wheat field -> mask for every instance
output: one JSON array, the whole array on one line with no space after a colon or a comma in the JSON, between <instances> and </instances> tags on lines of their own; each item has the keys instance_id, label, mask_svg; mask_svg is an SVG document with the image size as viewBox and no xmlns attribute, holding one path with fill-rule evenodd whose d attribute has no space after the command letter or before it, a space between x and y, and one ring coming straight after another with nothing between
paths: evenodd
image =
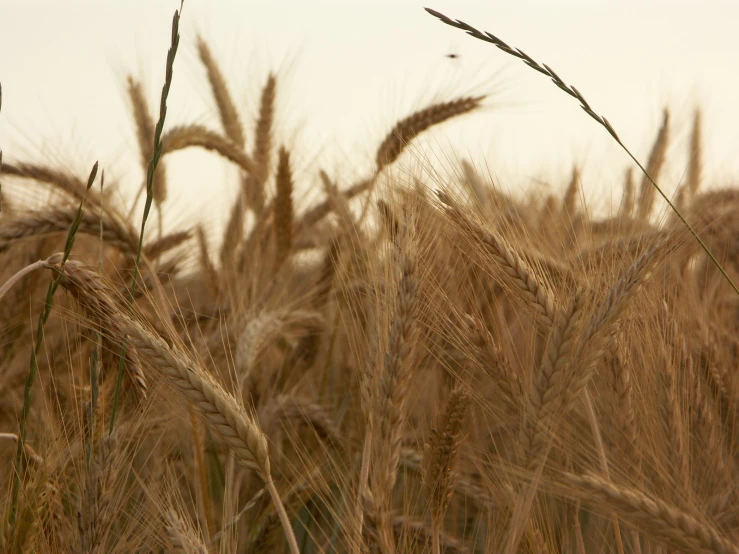
<instances>
[{"instance_id":1,"label":"wheat field","mask_svg":"<svg viewBox=\"0 0 739 554\"><path fill-rule=\"evenodd\" d=\"M137 77L129 76L125 88L139 145L144 213L116 202L116 182L95 162L87 176L6 153L1 159L0 274L0 458L2 552L367 553L730 553L739 553L739 295L739 191L703 185L701 112L693 116L689 167L665 217L656 222L660 172L667 163L671 116L666 109L646 163L626 170L619 211L598 219L582 204L578 167L562 195L540 202L511 197L474 161L461 159L450 176L427 170L422 178L407 168L416 136L458 118L473 118L487 98L469 95L425 106L399 120L376 149L374 172L354 183L339 182L326 171L296 176L293 150L274 132L281 78L272 73L263 85L257 114L240 112L228 81L204 38L193 39L220 120L204 124L170 120L165 113L180 38L176 12L161 99L148 100ZM223 232L193 221L186 230L169 230L161 210L167 202L169 153L202 148L239 171L238 192ZM494 36L430 10L431 15L517 58L549 78L630 154L615 128L553 70ZM296 181L321 187L322 199L306 208Z\"/></svg>"}]
</instances>

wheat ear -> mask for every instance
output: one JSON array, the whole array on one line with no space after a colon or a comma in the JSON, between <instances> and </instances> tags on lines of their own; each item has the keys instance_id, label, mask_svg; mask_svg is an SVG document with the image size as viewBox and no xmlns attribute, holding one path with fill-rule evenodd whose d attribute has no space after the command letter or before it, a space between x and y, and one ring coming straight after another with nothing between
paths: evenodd
<instances>
[{"instance_id":1,"label":"wheat ear","mask_svg":"<svg viewBox=\"0 0 739 554\"><path fill-rule=\"evenodd\" d=\"M149 109L141 84L130 76L127 80L129 97L136 127L136 134L139 147L141 164L145 174L148 170L149 164L154 154L155 123ZM167 187L165 169L162 165L155 174L153 186L153 202L160 209L167 197Z\"/></svg>"},{"instance_id":2,"label":"wheat ear","mask_svg":"<svg viewBox=\"0 0 739 554\"><path fill-rule=\"evenodd\" d=\"M657 498L652 498L640 491L615 485L593 474L576 475L565 474L566 480L572 485L588 493L589 501L600 500L609 508L616 510L622 518L651 536L675 548L689 552L709 552L717 554L739 554L739 547L720 535L718 531L708 524L701 522L691 515Z\"/></svg>"},{"instance_id":3,"label":"wheat ear","mask_svg":"<svg viewBox=\"0 0 739 554\"><path fill-rule=\"evenodd\" d=\"M243 149L245 144L245 135L236 109L221 71L207 44L202 37L198 36L197 41L198 54L206 70L207 76L225 134L234 144Z\"/></svg>"},{"instance_id":4,"label":"wheat ear","mask_svg":"<svg viewBox=\"0 0 739 554\"><path fill-rule=\"evenodd\" d=\"M414 113L398 122L387 135L377 150L376 156L377 172L394 162L406 148L410 141L429 128L457 116L468 113L479 107L480 103L485 97L480 95L479 97L466 97L447 102L437 103Z\"/></svg>"},{"instance_id":5,"label":"wheat ear","mask_svg":"<svg viewBox=\"0 0 739 554\"><path fill-rule=\"evenodd\" d=\"M272 130L274 119L274 108L276 93L276 75L270 74L262 90L260 102L260 108L255 130L255 140L252 155L254 163L254 172L250 174L243 184L248 206L257 214L261 215L264 209L265 197L264 188L270 174L272 142Z\"/></svg>"},{"instance_id":6,"label":"wheat ear","mask_svg":"<svg viewBox=\"0 0 739 554\"><path fill-rule=\"evenodd\" d=\"M465 215L445 192L437 191L437 195L447 209L447 213L485 247L507 276L511 278L516 290L535 311L536 315L546 327L552 327L556 311L554 299L551 293L543 286L516 252L504 243L499 237L484 229Z\"/></svg>"},{"instance_id":7,"label":"wheat ear","mask_svg":"<svg viewBox=\"0 0 739 554\"><path fill-rule=\"evenodd\" d=\"M276 194L274 207L275 219L275 238L276 242L275 271L288 259L292 248L293 236L293 204L292 200L293 184L289 152L282 146L279 151L276 181Z\"/></svg>"},{"instance_id":8,"label":"wheat ear","mask_svg":"<svg viewBox=\"0 0 739 554\"><path fill-rule=\"evenodd\" d=\"M428 500L431 507L433 532L432 541L434 554L440 554L440 542L439 538L443 521L443 517L454 489L454 485L452 472L462 437L462 427L469 408L471 399L462 386L458 383L451 392L443 410L439 415L436 426L431 432L425 455L425 469L423 473L424 484Z\"/></svg>"},{"instance_id":9,"label":"wheat ear","mask_svg":"<svg viewBox=\"0 0 739 554\"><path fill-rule=\"evenodd\" d=\"M658 179L666 158L666 153L669 140L669 111L665 109L663 115L663 121L651 150L647 165L647 174L656 181ZM648 178L644 176L640 188L640 193L637 208L637 216L642 219L648 219L654 204L656 190L651 184Z\"/></svg>"},{"instance_id":10,"label":"wheat ear","mask_svg":"<svg viewBox=\"0 0 739 554\"><path fill-rule=\"evenodd\" d=\"M566 309L558 315L556 323L553 327L546 352L543 358L528 401L528 412L522 425L520 441L523 451L522 457L528 468L533 471L539 464L544 453L550 430L558 416L556 412L566 381L566 373L577 338L576 334L583 304L583 291L579 290L575 294Z\"/></svg>"},{"instance_id":11,"label":"wheat ear","mask_svg":"<svg viewBox=\"0 0 739 554\"><path fill-rule=\"evenodd\" d=\"M406 402L412 374L412 368L409 360L414 342L418 300L417 260L408 236L409 230L403 229L396 240L401 276L396 295L394 313L388 336L384 363L374 368L380 374L372 380L376 388L371 394L372 412L372 421L369 427L373 452L370 476L370 497L373 503L368 517L377 518L376 525L379 536L379 542L384 551L393 552L395 547L390 516L390 502L397 477L402 433L406 415Z\"/></svg>"},{"instance_id":12,"label":"wheat ear","mask_svg":"<svg viewBox=\"0 0 739 554\"><path fill-rule=\"evenodd\" d=\"M173 507L170 507L165 514L166 518L166 523L165 528L169 539L174 549L173 552L180 554L207 554L208 550L198 533L181 517Z\"/></svg>"},{"instance_id":13,"label":"wheat ear","mask_svg":"<svg viewBox=\"0 0 739 554\"><path fill-rule=\"evenodd\" d=\"M694 114L688 153L688 166L684 181L680 186L677 192L677 205L683 208L695 197L701 185L703 168L702 143L702 115L700 110L696 109Z\"/></svg>"},{"instance_id":14,"label":"wheat ear","mask_svg":"<svg viewBox=\"0 0 739 554\"><path fill-rule=\"evenodd\" d=\"M6 163L2 166L3 174L10 176L31 180L50 185L76 200L80 201L84 199L87 205L96 206L100 204L99 199L95 191L88 191L86 187L86 182L67 172L49 167L30 163L22 163L8 164Z\"/></svg>"}]
</instances>

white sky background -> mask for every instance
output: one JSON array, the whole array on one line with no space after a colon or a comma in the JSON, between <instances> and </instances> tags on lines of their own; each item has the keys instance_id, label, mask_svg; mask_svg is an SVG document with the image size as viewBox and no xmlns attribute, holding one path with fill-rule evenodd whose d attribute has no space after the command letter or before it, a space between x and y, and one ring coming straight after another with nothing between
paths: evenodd
<instances>
[{"instance_id":1,"label":"white sky background","mask_svg":"<svg viewBox=\"0 0 739 554\"><path fill-rule=\"evenodd\" d=\"M661 121L661 108L672 108L672 138L668 171L659 181L671 192L684 174L692 111L697 104L704 108L705 170L710 186L733 186L739 173L739 1L538 0L464 2L451 0L309 1L186 0L166 126L196 122L220 130L218 118L194 44L197 32L208 40L241 110L249 141L261 89L269 70L278 70L277 140L293 147L298 184L319 191L317 172L322 166L345 186L370 171L376 147L397 119L433 101L446 100L462 94L491 94L484 111L436 129L422 151L435 158L465 157L494 174L501 185L517 194L543 195L560 189L567 183L573 162L584 166L583 193L592 207L618 206L623 173L630 161L605 131L543 76L493 47L439 22L421 9L426 5L492 33L554 69L567 82L578 87L596 111L610 120L623 140L644 164ZM0 0L0 81L3 87L0 142L6 162L29 160L66 165L84 176L95 160L133 192L143 178L124 85L127 73L144 79L153 111L157 113L173 14L179 0L70 0L66 1ZM168 223L198 220L221 226L237 189L236 171L210 155L190 150L167 158L169 177ZM536 182L540 178L553 184L550 188ZM460 55L455 61L445 57L449 52Z\"/></svg>"}]
</instances>

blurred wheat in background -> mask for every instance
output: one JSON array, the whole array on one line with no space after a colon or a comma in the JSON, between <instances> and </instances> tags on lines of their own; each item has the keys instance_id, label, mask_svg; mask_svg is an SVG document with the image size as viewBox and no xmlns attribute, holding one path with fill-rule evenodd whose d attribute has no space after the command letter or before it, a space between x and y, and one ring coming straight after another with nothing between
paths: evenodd
<instances>
[{"instance_id":1,"label":"blurred wheat in background","mask_svg":"<svg viewBox=\"0 0 739 554\"><path fill-rule=\"evenodd\" d=\"M343 183L326 171L297 176L292 147L275 132L275 96L284 94L278 72L267 76L255 114L240 113L226 77L204 37L192 37L220 119L205 124L171 120L165 112L180 38L176 13L161 98L151 101L135 76L128 77L126 90L138 141L145 215L116 201L116 182L96 163L87 177L39 161L19 159L6 149L0 170L2 209L0 216L0 479L3 486L1 548L6 552L349 552L666 553L739 553L739 299L731 285L739 280L739 191L703 188L701 113L693 117L687 174L672 202L677 210L656 223L657 188L671 139L671 115L666 109L643 172L627 169L619 212L597 219L582 202L580 168L574 167L563 196L529 201L513 198L491 180L479 160L460 159L452 175L410 171L404 160L418 136L453 119L474 117L487 97L467 94L423 107L399 120L376 149L374 172L355 182ZM238 190L223 233L193 220L185 230L168 228L161 212L177 185L167 179L171 153L202 148L238 169ZM553 71L498 39L432 12L549 76L620 143L615 129ZM322 187L323 199L305 207L297 181Z\"/></svg>"}]
</instances>

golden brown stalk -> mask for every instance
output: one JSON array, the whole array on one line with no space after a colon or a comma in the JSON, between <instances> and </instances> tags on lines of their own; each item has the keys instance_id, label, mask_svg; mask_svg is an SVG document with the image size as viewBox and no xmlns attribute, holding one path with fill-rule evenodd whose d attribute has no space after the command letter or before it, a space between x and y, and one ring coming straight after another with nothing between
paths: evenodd
<instances>
[{"instance_id":1,"label":"golden brown stalk","mask_svg":"<svg viewBox=\"0 0 739 554\"><path fill-rule=\"evenodd\" d=\"M587 499L589 503L600 502L608 509L614 509L621 518L635 526L651 538L671 547L687 552L709 552L719 554L739 554L739 547L720 534L715 528L691 515L657 498L652 498L640 491L612 484L593 474L575 475L566 473L565 477L570 485L574 486L588 494Z\"/></svg>"},{"instance_id":2,"label":"golden brown stalk","mask_svg":"<svg viewBox=\"0 0 739 554\"><path fill-rule=\"evenodd\" d=\"M332 210L337 216L339 225L343 232L348 234L353 237L357 237L361 232L349 207L348 199L346 197L328 177L324 171L320 171L319 175L323 183L325 192L327 196Z\"/></svg>"},{"instance_id":3,"label":"golden brown stalk","mask_svg":"<svg viewBox=\"0 0 739 554\"><path fill-rule=\"evenodd\" d=\"M690 408L692 419L693 434L699 436L694 440L700 445L701 458L705 466L701 469L710 476L710 479L721 486L735 482L733 475L733 466L736 461L736 457L727 456L724 450L724 439L731 434L722 432L721 425L717 416L715 404L710 394L707 394L706 385L696 369L691 367L690 382L689 386L692 393L692 400Z\"/></svg>"},{"instance_id":4,"label":"golden brown stalk","mask_svg":"<svg viewBox=\"0 0 739 554\"><path fill-rule=\"evenodd\" d=\"M228 393L206 372L186 356L184 352L171 348L161 339L135 321L124 319L122 322L131 342L146 360L169 377L178 390L194 405L210 425L232 449L241 465L256 472L266 482L271 480L267 441L256 420L247 414L245 409L239 406L235 399Z\"/></svg>"},{"instance_id":5,"label":"golden brown stalk","mask_svg":"<svg viewBox=\"0 0 739 554\"><path fill-rule=\"evenodd\" d=\"M245 137L237 109L236 109L221 71L206 42L202 37L198 35L197 40L198 54L206 70L207 76L225 134L234 144L243 149L245 145Z\"/></svg>"},{"instance_id":6,"label":"golden brown stalk","mask_svg":"<svg viewBox=\"0 0 739 554\"><path fill-rule=\"evenodd\" d=\"M183 125L174 127L165 133L162 138L162 155L178 151L190 147L198 147L215 152L238 166L247 173L251 173L254 169L254 165L250 157L237 145L227 138L200 125Z\"/></svg>"},{"instance_id":7,"label":"golden brown stalk","mask_svg":"<svg viewBox=\"0 0 739 554\"><path fill-rule=\"evenodd\" d=\"M648 174L654 181L658 181L661 170L665 162L669 139L669 112L666 108L663 113L663 121L656 138L651 151L646 168ZM648 219L652 211L656 197L656 190L649 179L646 176L642 179L637 209L637 217L641 219Z\"/></svg>"},{"instance_id":8,"label":"golden brown stalk","mask_svg":"<svg viewBox=\"0 0 739 554\"><path fill-rule=\"evenodd\" d=\"M424 131L451 118L468 113L479 107L480 103L485 97L481 96L478 97L464 97L452 101L435 104L414 113L398 122L383 141L378 149L376 156L377 172L394 162L414 138Z\"/></svg>"},{"instance_id":9,"label":"golden brown stalk","mask_svg":"<svg viewBox=\"0 0 739 554\"><path fill-rule=\"evenodd\" d=\"M239 149L243 152L245 148L245 136L238 112L235 107L224 78L207 44L202 37L198 37L197 45L200 58L205 67L222 126L227 138ZM236 250L243 240L244 230L244 215L246 204L243 191L239 191L232 207L231 215L226 226L221 253L221 261L224 268L232 265Z\"/></svg>"},{"instance_id":10,"label":"golden brown stalk","mask_svg":"<svg viewBox=\"0 0 739 554\"><path fill-rule=\"evenodd\" d=\"M154 120L149 110L141 84L134 80L132 76L128 76L127 80L129 97L133 116L136 127L136 131L140 154L141 165L145 175L148 171L150 162L154 152L154 143L155 125ZM167 197L167 191L166 174L164 165L161 161L154 176L153 191L153 200L156 207L161 208Z\"/></svg>"},{"instance_id":11,"label":"golden brown stalk","mask_svg":"<svg viewBox=\"0 0 739 554\"><path fill-rule=\"evenodd\" d=\"M292 247L293 209L292 195L293 191L293 185L289 154L285 148L281 147L279 151L276 181L276 193L274 210L275 218L275 239L276 243L275 266L276 271L289 258Z\"/></svg>"},{"instance_id":12,"label":"golden brown stalk","mask_svg":"<svg viewBox=\"0 0 739 554\"><path fill-rule=\"evenodd\" d=\"M519 377L511 367L504 353L495 343L490 333L479 319L466 314L465 323L472 343L474 357L485 372L501 392L500 400L506 403L507 412L519 415L524 397L524 391Z\"/></svg>"},{"instance_id":13,"label":"golden brown stalk","mask_svg":"<svg viewBox=\"0 0 739 554\"><path fill-rule=\"evenodd\" d=\"M423 475L424 484L432 515L432 527L435 533L432 539L434 554L440 554L439 534L443 526L443 517L454 489L454 481L452 473L455 463L458 449L462 440L462 427L467 414L471 399L461 385L457 384L450 394L443 411L439 414L436 427L432 429L425 453L425 469Z\"/></svg>"}]
</instances>

